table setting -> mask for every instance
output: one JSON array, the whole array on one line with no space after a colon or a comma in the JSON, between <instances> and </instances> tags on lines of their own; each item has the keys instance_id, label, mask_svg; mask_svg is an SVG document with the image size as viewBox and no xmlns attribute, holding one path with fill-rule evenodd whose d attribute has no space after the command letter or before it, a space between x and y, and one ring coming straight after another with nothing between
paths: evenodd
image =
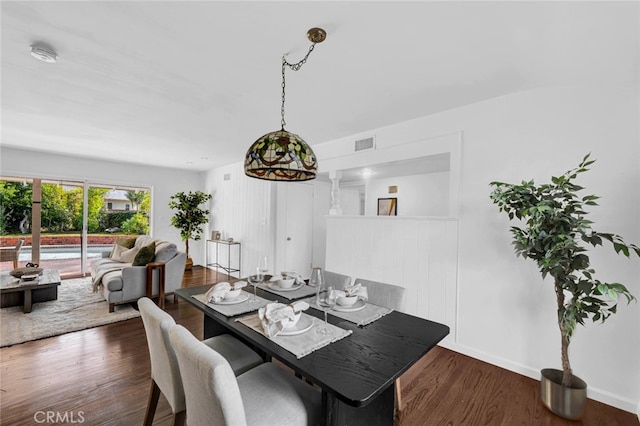
<instances>
[{"instance_id":1,"label":"table setting","mask_svg":"<svg viewBox=\"0 0 640 426\"><path fill-rule=\"evenodd\" d=\"M368 302L368 293L366 288L360 284L356 284L347 287L342 290L333 290L334 294L335 302L329 306L328 312L332 315L356 324L362 326L369 324L394 311L391 309ZM327 312L327 306L322 306L322 301L318 302L318 297L311 297L303 300L308 303L311 307Z\"/></svg>"},{"instance_id":2,"label":"table setting","mask_svg":"<svg viewBox=\"0 0 640 426\"><path fill-rule=\"evenodd\" d=\"M307 284L300 274L293 272L281 272L281 276L266 276L264 281L257 286L261 289L285 298L289 300L295 300L316 294L316 288Z\"/></svg>"},{"instance_id":3,"label":"table setting","mask_svg":"<svg viewBox=\"0 0 640 426\"><path fill-rule=\"evenodd\" d=\"M226 316L234 316L254 311L272 302L271 301L251 293L247 291L243 291L248 285L246 281L238 281L232 284L228 282L221 282L212 286L206 293L191 296L197 300L220 313Z\"/></svg>"},{"instance_id":4,"label":"table setting","mask_svg":"<svg viewBox=\"0 0 640 426\"><path fill-rule=\"evenodd\" d=\"M260 308L257 313L235 319L236 321L263 335L293 354L299 359L323 347L350 335L353 330L346 330L334 325L321 322L314 317L303 312L310 307L306 301L298 301L287 305L282 303L274 302Z\"/></svg>"}]
</instances>

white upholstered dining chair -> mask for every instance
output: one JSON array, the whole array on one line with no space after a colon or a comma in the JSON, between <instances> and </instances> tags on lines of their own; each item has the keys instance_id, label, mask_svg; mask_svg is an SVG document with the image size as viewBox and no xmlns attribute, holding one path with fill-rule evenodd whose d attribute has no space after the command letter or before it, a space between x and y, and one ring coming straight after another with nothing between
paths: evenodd
<instances>
[{"instance_id":1,"label":"white upholstered dining chair","mask_svg":"<svg viewBox=\"0 0 640 426\"><path fill-rule=\"evenodd\" d=\"M228 426L261 425L313 425L320 424L321 407L321 392L302 382L272 363L264 363L240 375L235 377L227 359L216 352L209 349L182 326L176 325L170 328L171 341L176 353L185 390L187 417L187 425L192 426L223 425Z\"/></svg>"},{"instance_id":2,"label":"white upholstered dining chair","mask_svg":"<svg viewBox=\"0 0 640 426\"><path fill-rule=\"evenodd\" d=\"M176 324L173 317L158 307L151 299L144 297L138 300L138 307L142 317L148 342L151 364L151 388L144 422L144 426L152 424L160 393L161 392L168 401L174 415L173 424L180 425L184 423L186 406L183 385L176 356L169 337L169 328ZM224 334L207 339L202 342L203 347L220 354L228 359L232 374L241 374L263 362L259 355L234 337Z\"/></svg>"},{"instance_id":3,"label":"white upholstered dining chair","mask_svg":"<svg viewBox=\"0 0 640 426\"><path fill-rule=\"evenodd\" d=\"M374 304L398 311L404 310L404 298L405 288L385 283L368 280L360 278L356 278L353 284L360 284L367 288L368 301ZM396 407L399 412L403 409L402 399L402 392L401 379L399 378L394 382Z\"/></svg>"},{"instance_id":4,"label":"white upholstered dining chair","mask_svg":"<svg viewBox=\"0 0 640 426\"><path fill-rule=\"evenodd\" d=\"M367 288L368 301L374 304L398 311L403 311L404 307L404 298L405 288L385 283L368 280L360 278L356 278L353 284L361 284L362 286Z\"/></svg>"},{"instance_id":5,"label":"white upholstered dining chair","mask_svg":"<svg viewBox=\"0 0 640 426\"><path fill-rule=\"evenodd\" d=\"M332 286L337 289L342 289L350 285L353 279L349 276L334 272L325 270L323 272L324 279L327 284Z\"/></svg>"}]
</instances>

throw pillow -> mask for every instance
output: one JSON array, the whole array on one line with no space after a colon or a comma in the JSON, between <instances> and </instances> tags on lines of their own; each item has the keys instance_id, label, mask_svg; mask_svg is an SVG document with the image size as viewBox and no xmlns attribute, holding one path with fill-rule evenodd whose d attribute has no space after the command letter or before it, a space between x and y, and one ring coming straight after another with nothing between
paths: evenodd
<instances>
[{"instance_id":1,"label":"throw pillow","mask_svg":"<svg viewBox=\"0 0 640 426\"><path fill-rule=\"evenodd\" d=\"M133 248L135 244L137 238L135 237L117 237L115 243L129 249Z\"/></svg>"},{"instance_id":2,"label":"throw pillow","mask_svg":"<svg viewBox=\"0 0 640 426\"><path fill-rule=\"evenodd\" d=\"M133 261L132 266L144 266L148 263L153 262L155 255L155 242L153 242L145 247L140 248Z\"/></svg>"},{"instance_id":3,"label":"throw pillow","mask_svg":"<svg viewBox=\"0 0 640 426\"><path fill-rule=\"evenodd\" d=\"M113 259L114 257L114 253L116 252L116 248L117 246L121 246L127 249L130 249L134 247L136 241L136 237L117 237L114 243L113 249L112 250L109 255L109 257Z\"/></svg>"},{"instance_id":4,"label":"throw pillow","mask_svg":"<svg viewBox=\"0 0 640 426\"><path fill-rule=\"evenodd\" d=\"M127 249L126 247L116 244L113 251L112 256L112 260L121 262L126 263L132 263L135 257L138 252L138 249L134 247L135 248Z\"/></svg>"},{"instance_id":5,"label":"throw pillow","mask_svg":"<svg viewBox=\"0 0 640 426\"><path fill-rule=\"evenodd\" d=\"M175 257L178 251L176 245L171 243L172 244L164 244L163 247L159 248L156 253L154 261L157 262L162 262L166 263L174 257Z\"/></svg>"}]
</instances>

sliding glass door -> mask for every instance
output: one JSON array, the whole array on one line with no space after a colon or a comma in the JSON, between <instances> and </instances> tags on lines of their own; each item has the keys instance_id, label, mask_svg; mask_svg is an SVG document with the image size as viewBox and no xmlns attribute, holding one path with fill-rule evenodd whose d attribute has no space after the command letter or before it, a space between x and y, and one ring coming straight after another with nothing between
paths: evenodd
<instances>
[{"instance_id":1,"label":"sliding glass door","mask_svg":"<svg viewBox=\"0 0 640 426\"><path fill-rule=\"evenodd\" d=\"M23 268L28 263L38 263L42 268L59 270L62 277L82 276L88 273L90 260L107 255L118 235L141 235L149 233L150 201L150 192L148 188L130 187L118 187L80 182L0 177L0 241L3 248L14 246L19 239L25 239L19 258L19 266ZM12 262L1 262L0 267L3 271L13 269Z\"/></svg>"}]
</instances>

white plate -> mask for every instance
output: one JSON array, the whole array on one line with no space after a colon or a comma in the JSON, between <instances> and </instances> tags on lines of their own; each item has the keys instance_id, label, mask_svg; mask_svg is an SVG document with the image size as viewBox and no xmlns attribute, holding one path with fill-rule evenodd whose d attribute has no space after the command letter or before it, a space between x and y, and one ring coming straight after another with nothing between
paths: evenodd
<instances>
[{"instance_id":1,"label":"white plate","mask_svg":"<svg viewBox=\"0 0 640 426\"><path fill-rule=\"evenodd\" d=\"M28 275L22 275L21 278L24 281L32 281L38 278L39 275L37 274L32 274Z\"/></svg>"},{"instance_id":2,"label":"white plate","mask_svg":"<svg viewBox=\"0 0 640 426\"><path fill-rule=\"evenodd\" d=\"M286 289L282 288L275 282L268 283L268 287L272 289L272 290L284 292L297 290L303 286L303 284L295 284L291 287Z\"/></svg>"},{"instance_id":3,"label":"white plate","mask_svg":"<svg viewBox=\"0 0 640 426\"><path fill-rule=\"evenodd\" d=\"M352 306L347 306L349 307L337 305L333 308L333 310L341 312L354 312L359 311L365 308L366 306L366 301L359 299L359 300L355 302Z\"/></svg>"},{"instance_id":4,"label":"white plate","mask_svg":"<svg viewBox=\"0 0 640 426\"><path fill-rule=\"evenodd\" d=\"M300 319L296 324L296 325L290 328L281 331L277 336L289 336L301 334L309 330L313 327L314 323L314 318L311 316L303 314Z\"/></svg>"},{"instance_id":5,"label":"white plate","mask_svg":"<svg viewBox=\"0 0 640 426\"><path fill-rule=\"evenodd\" d=\"M245 293L245 294L241 294L235 298L231 299L223 299L222 301L218 302L211 302L215 305L229 305L241 303L249 299L249 294L246 294L248 292L242 292Z\"/></svg>"}]
</instances>

